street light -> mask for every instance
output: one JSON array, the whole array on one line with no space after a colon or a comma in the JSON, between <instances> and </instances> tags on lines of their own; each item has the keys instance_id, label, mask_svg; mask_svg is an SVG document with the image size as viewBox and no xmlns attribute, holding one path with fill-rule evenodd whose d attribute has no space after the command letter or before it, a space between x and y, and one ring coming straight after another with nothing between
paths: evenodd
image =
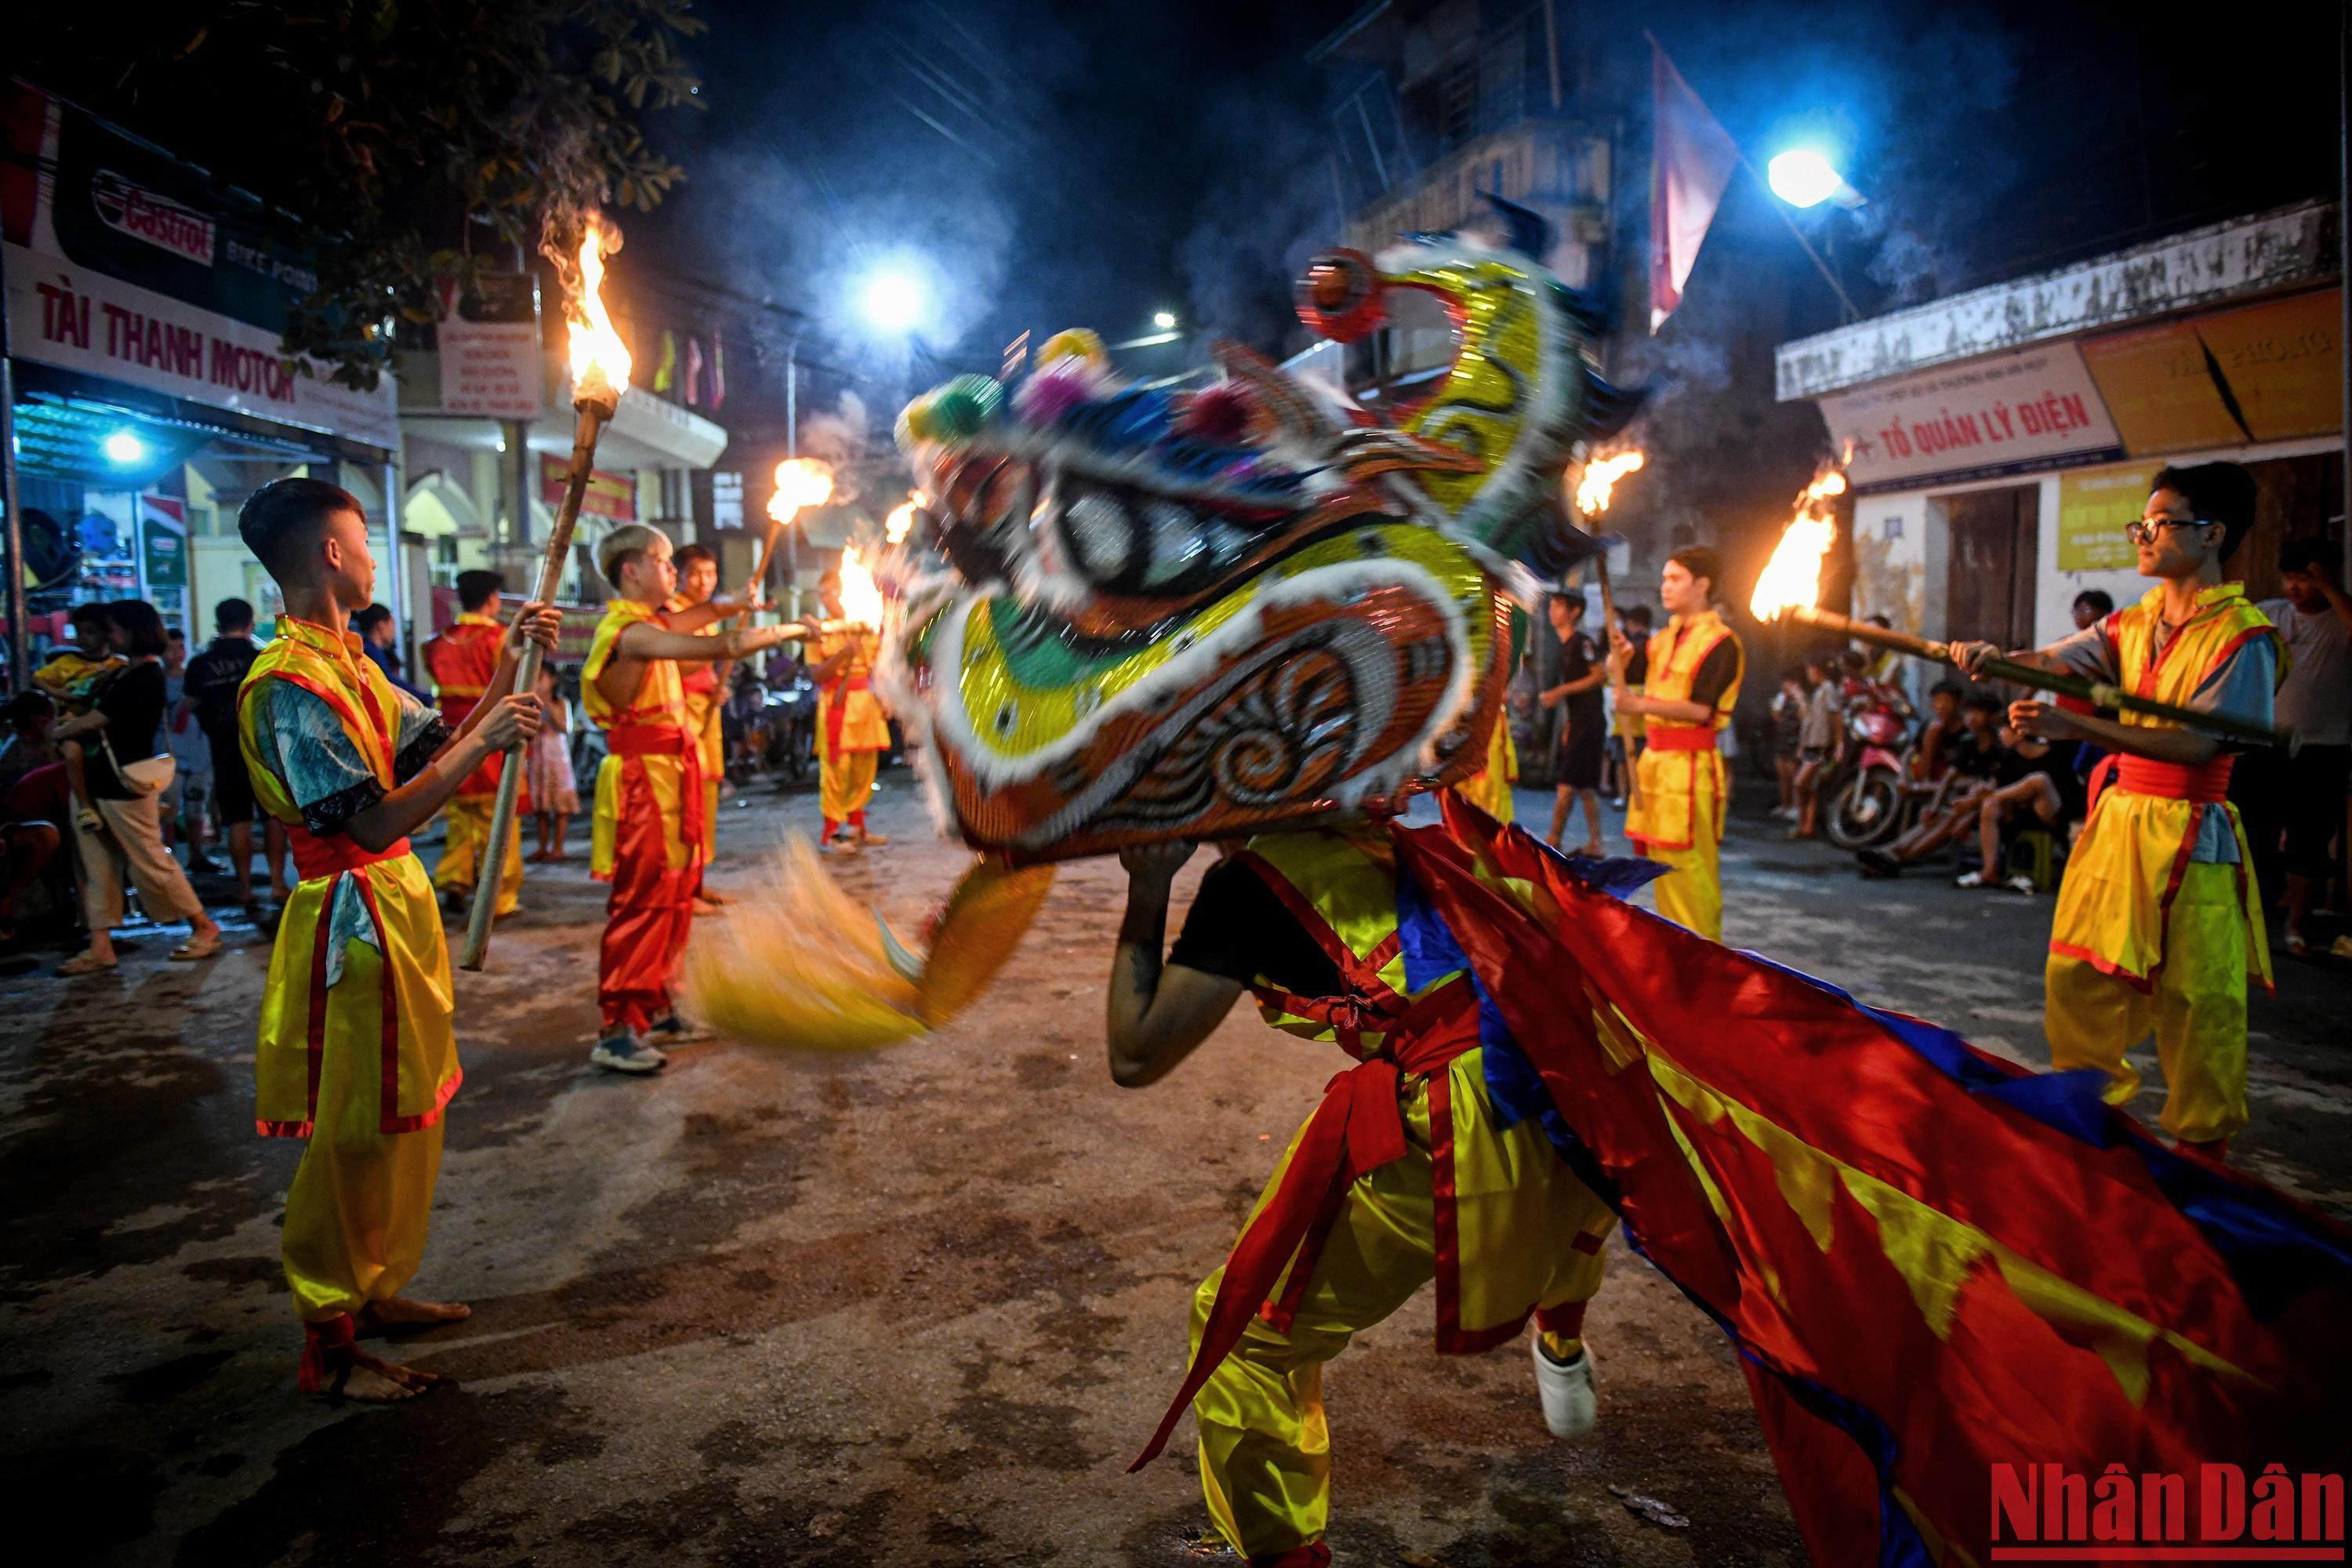
<instances>
[{"instance_id":1,"label":"street light","mask_svg":"<svg viewBox=\"0 0 2352 1568\"><path fill-rule=\"evenodd\" d=\"M920 279L907 268L893 266L873 275L864 283L859 304L869 325L884 335L901 336L914 330L923 318L927 304L927 292Z\"/></svg>"},{"instance_id":2,"label":"street light","mask_svg":"<svg viewBox=\"0 0 2352 1568\"><path fill-rule=\"evenodd\" d=\"M1160 310L1154 313L1152 320L1155 327L1163 331L1175 329L1177 323L1177 318L1174 313L1167 310Z\"/></svg>"},{"instance_id":3,"label":"street light","mask_svg":"<svg viewBox=\"0 0 2352 1568\"><path fill-rule=\"evenodd\" d=\"M1772 157L1768 165L1768 183L1775 195L1793 207L1809 209L1837 195L1846 183L1821 152L1807 147L1786 151Z\"/></svg>"},{"instance_id":4,"label":"street light","mask_svg":"<svg viewBox=\"0 0 2352 1568\"><path fill-rule=\"evenodd\" d=\"M103 453L110 462L120 467L130 467L142 461L147 453L144 445L134 432L127 428L114 430L105 437L102 445Z\"/></svg>"},{"instance_id":5,"label":"street light","mask_svg":"<svg viewBox=\"0 0 2352 1568\"><path fill-rule=\"evenodd\" d=\"M1841 174L1823 153L1812 148L1794 148L1773 156L1767 167L1767 181L1773 193L1785 204L1799 209L1809 209L1827 200L1849 211L1862 206L1866 199Z\"/></svg>"}]
</instances>

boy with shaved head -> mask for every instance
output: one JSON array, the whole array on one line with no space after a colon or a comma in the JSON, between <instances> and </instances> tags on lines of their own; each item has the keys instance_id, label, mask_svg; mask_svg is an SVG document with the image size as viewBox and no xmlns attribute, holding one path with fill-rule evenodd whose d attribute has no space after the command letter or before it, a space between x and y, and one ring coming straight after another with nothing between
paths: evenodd
<instances>
[{"instance_id":1,"label":"boy with shaved head","mask_svg":"<svg viewBox=\"0 0 2352 1568\"><path fill-rule=\"evenodd\" d=\"M505 583L499 572L471 569L458 574L457 584L460 612L454 623L426 642L423 656L436 687L443 718L452 728L462 724L487 693L501 689L492 681L501 656L504 634L499 618ZM436 887L457 909L469 904L488 840L490 823L505 758L496 752L463 782L446 810L446 841L434 878ZM502 918L517 910L523 872L519 833L507 840L494 913ZM527 790L518 802L519 814L530 812Z\"/></svg>"},{"instance_id":2,"label":"boy with shaved head","mask_svg":"<svg viewBox=\"0 0 2352 1568\"><path fill-rule=\"evenodd\" d=\"M608 532L598 547L598 568L616 592L597 628L582 676L583 707L606 735L608 752L595 781L591 875L610 883L608 920L599 958L600 1034L590 1060L611 1071L649 1074L666 1063L661 1047L699 1037L677 1016L674 991L706 852L702 750L688 724L679 666L733 660L807 635L802 625L735 629L715 637L698 636L703 626L742 612L744 605L722 595L666 614L677 586L671 541L655 528L632 523Z\"/></svg>"},{"instance_id":3,"label":"boy with shaved head","mask_svg":"<svg viewBox=\"0 0 2352 1568\"><path fill-rule=\"evenodd\" d=\"M454 1041L451 973L433 889L406 837L442 807L483 760L531 737L541 721L533 698L480 702L454 731L431 708L396 689L345 627L372 601L375 573L360 502L338 486L305 478L266 484L241 509L238 532L280 587L286 612L240 685L236 709L239 746L259 805L287 829L299 881L284 907L261 1006L256 1068L260 1133L309 1140L288 1200L281 1246L284 1270L306 1335L297 1377L301 1391L376 1401L404 1399L446 1380L359 1351L358 1335L463 1319L464 1305L409 1300L397 1294L421 1261L441 1151L443 1112L462 1078ZM553 609L530 604L503 634L493 687L509 687L525 640L552 648L559 621Z\"/></svg>"}]
</instances>

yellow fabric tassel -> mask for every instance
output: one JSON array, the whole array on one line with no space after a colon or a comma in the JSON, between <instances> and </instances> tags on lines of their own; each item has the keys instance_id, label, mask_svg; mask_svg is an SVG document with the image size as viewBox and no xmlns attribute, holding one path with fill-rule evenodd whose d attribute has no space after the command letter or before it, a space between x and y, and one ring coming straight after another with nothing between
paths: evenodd
<instances>
[{"instance_id":1,"label":"yellow fabric tassel","mask_svg":"<svg viewBox=\"0 0 2352 1568\"><path fill-rule=\"evenodd\" d=\"M1049 866L1011 870L978 863L961 880L936 924L929 962L919 963L879 915L854 901L829 875L808 839L797 834L778 849L766 895L741 901L726 919L699 928L687 955L688 988L693 1009L711 1025L747 1041L796 1049L846 1051L872 1049L913 1037L944 1023L983 993L1031 923L1053 879Z\"/></svg>"}]
</instances>

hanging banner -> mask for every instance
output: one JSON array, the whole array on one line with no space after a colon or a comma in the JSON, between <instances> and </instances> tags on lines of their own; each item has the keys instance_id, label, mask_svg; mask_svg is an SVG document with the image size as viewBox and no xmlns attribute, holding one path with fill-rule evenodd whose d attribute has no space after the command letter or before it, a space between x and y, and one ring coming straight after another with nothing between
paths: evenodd
<instances>
[{"instance_id":1,"label":"hanging banner","mask_svg":"<svg viewBox=\"0 0 2352 1568\"><path fill-rule=\"evenodd\" d=\"M637 521L635 474L593 468L580 508L583 513L622 522ZM541 454L541 500L551 510L561 506L571 472L570 458Z\"/></svg>"},{"instance_id":2,"label":"hanging banner","mask_svg":"<svg viewBox=\"0 0 2352 1568\"><path fill-rule=\"evenodd\" d=\"M2329 289L2095 337L2084 342L2081 352L2133 455L2211 449L2333 434L2341 427L2342 366L2338 291Z\"/></svg>"},{"instance_id":3,"label":"hanging banner","mask_svg":"<svg viewBox=\"0 0 2352 1568\"><path fill-rule=\"evenodd\" d=\"M2158 464L2143 464L2082 470L2061 475L2056 567L2063 573L2131 569L2136 563L2136 551L2124 531L2127 525L2142 517Z\"/></svg>"},{"instance_id":4,"label":"hanging banner","mask_svg":"<svg viewBox=\"0 0 2352 1568\"><path fill-rule=\"evenodd\" d=\"M1851 447L1848 479L1857 491L1925 479L1956 481L2061 465L2103 461L2124 455L2116 428L2074 345L2062 344L1986 358L1821 397L1818 402L1833 440L1841 447Z\"/></svg>"},{"instance_id":5,"label":"hanging banner","mask_svg":"<svg viewBox=\"0 0 2352 1568\"><path fill-rule=\"evenodd\" d=\"M151 595L158 590L187 587L188 581L188 552L184 502L173 498L143 494L137 499L143 587Z\"/></svg>"},{"instance_id":6,"label":"hanging banner","mask_svg":"<svg viewBox=\"0 0 2352 1568\"><path fill-rule=\"evenodd\" d=\"M542 412L543 365L537 279L525 273L482 278L479 298L459 297L453 279L445 281L443 317L436 329L441 409L443 413L529 422Z\"/></svg>"}]
</instances>

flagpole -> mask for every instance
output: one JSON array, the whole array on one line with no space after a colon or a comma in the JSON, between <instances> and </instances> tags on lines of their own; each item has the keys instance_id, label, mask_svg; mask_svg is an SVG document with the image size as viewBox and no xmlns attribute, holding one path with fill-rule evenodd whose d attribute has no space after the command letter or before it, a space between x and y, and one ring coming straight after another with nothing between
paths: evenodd
<instances>
[{"instance_id":1,"label":"flagpole","mask_svg":"<svg viewBox=\"0 0 2352 1568\"><path fill-rule=\"evenodd\" d=\"M1806 237L1738 143L1672 64L1672 59L1652 32L1645 28L1643 36L1684 89L1706 114L1733 150L1738 163L1764 192L1768 203L1838 299L1847 322L1861 321L1862 315L1833 272ZM1653 117L1653 161L1655 167L1657 128ZM1660 223L1662 215L1653 212L1652 224Z\"/></svg>"}]
</instances>

